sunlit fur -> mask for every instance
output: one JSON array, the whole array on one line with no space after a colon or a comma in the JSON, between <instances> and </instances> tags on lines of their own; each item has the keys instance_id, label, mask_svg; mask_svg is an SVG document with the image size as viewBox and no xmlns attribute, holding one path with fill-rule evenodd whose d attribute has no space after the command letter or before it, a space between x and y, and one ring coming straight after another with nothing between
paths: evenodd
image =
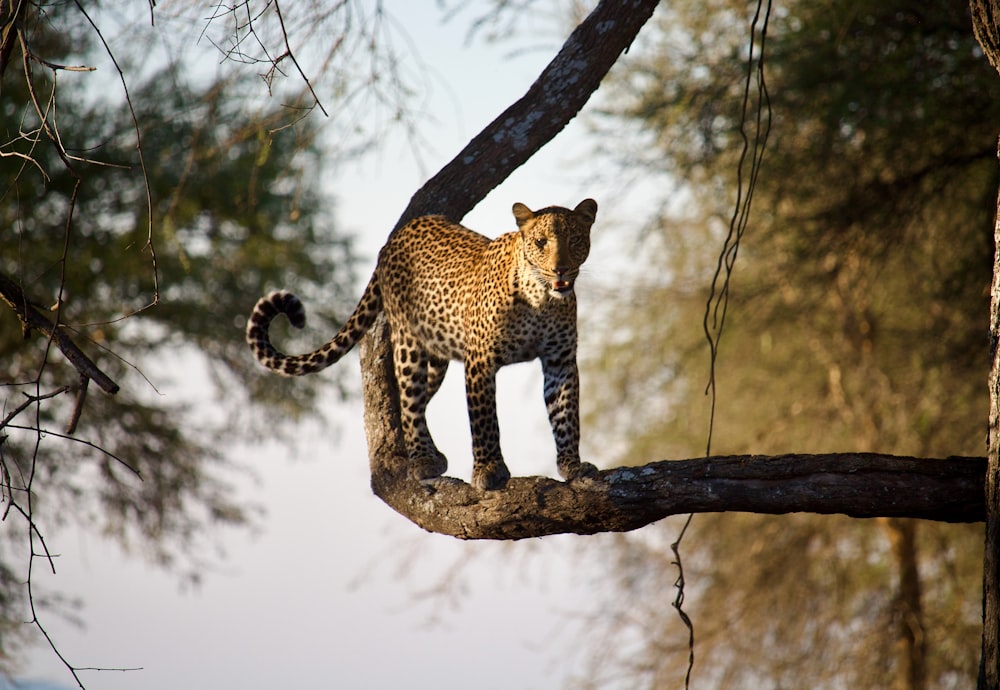
<instances>
[{"instance_id":1,"label":"sunlit fur","mask_svg":"<svg viewBox=\"0 0 1000 690\"><path fill-rule=\"evenodd\" d=\"M518 230L491 240L441 216L419 217L392 234L380 253L376 269L351 317L331 340L313 352L292 356L281 353L269 342L268 325L281 312L297 327L305 325L305 312L299 299L287 291L272 292L257 302L247 324L246 338L256 358L266 367L282 375L295 376L316 372L336 362L357 343L383 310L389 322L403 428L414 477L425 480L443 475L448 463L427 431L426 406L440 386L451 359L464 362L468 410L473 441L473 485L487 490L504 488L510 476L501 454L496 408L496 373L500 366L539 358L544 372L544 395L557 450L557 467L562 477L571 479L596 472L593 466L579 459L579 384L576 357L577 336L575 282L590 249L590 232L598 206L589 198L572 209L554 206L535 211L520 203L512 206Z\"/></svg>"}]
</instances>

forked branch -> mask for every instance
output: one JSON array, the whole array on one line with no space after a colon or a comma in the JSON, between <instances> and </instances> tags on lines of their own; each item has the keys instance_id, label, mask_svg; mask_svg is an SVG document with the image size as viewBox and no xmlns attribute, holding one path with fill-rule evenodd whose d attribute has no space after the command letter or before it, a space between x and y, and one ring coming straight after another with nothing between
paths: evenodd
<instances>
[{"instance_id":1,"label":"forked branch","mask_svg":"<svg viewBox=\"0 0 1000 690\"><path fill-rule=\"evenodd\" d=\"M422 482L409 478L407 456L402 436L387 326L382 318L363 340L361 353L366 422L373 491L386 503L424 529L464 538L514 539L558 533L588 533L631 530L675 513L729 511L842 513L858 517L893 516L961 522L978 521L984 518L983 483L986 465L984 458L925 459L856 454L766 457L746 456L667 462L603 471L598 478L569 484L541 477L513 478L504 491L482 492L457 479L444 478ZM604 0L575 31L525 95L487 127L413 197L398 225L425 213L441 213L458 220L566 125L584 105L615 61L627 49L658 3L654 0Z\"/></svg>"}]
</instances>

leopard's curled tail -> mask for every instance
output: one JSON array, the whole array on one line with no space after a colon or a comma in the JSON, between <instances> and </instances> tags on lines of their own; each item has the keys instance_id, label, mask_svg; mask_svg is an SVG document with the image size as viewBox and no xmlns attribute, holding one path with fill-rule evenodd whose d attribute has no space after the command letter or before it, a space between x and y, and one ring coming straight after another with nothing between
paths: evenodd
<instances>
[{"instance_id":1,"label":"leopard's curled tail","mask_svg":"<svg viewBox=\"0 0 1000 690\"><path fill-rule=\"evenodd\" d=\"M381 293L374 274L353 313L336 335L324 345L310 353L299 355L286 355L274 347L269 338L269 325L278 314L284 314L295 328L303 328L306 320L304 307L298 297L287 291L272 292L258 300L247 323L246 339L256 359L265 367L283 376L298 376L317 372L339 361L361 338L374 322L382 308Z\"/></svg>"}]
</instances>

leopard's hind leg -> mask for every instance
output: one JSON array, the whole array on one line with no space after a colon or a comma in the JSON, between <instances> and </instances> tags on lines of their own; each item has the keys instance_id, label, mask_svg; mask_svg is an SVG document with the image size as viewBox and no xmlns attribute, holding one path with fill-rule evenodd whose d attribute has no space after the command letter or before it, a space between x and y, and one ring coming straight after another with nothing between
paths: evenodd
<instances>
[{"instance_id":1,"label":"leopard's hind leg","mask_svg":"<svg viewBox=\"0 0 1000 690\"><path fill-rule=\"evenodd\" d=\"M432 395L437 392L444 374L439 360L430 357L421 347L416 339L406 333L393 333L393 352L394 366L399 392L401 419L405 441L410 461L410 475L418 479L427 479L442 476L447 469L447 459L437 448L430 434L426 419L426 407Z\"/></svg>"}]
</instances>

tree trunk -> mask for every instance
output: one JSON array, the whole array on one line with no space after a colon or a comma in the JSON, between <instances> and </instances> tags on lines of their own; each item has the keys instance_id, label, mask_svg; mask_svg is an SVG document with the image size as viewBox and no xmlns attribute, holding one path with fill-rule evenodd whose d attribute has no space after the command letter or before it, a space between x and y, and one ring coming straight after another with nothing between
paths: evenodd
<instances>
[{"instance_id":1,"label":"tree trunk","mask_svg":"<svg viewBox=\"0 0 1000 690\"><path fill-rule=\"evenodd\" d=\"M983 629L981 666L978 686L980 690L1000 690L1000 349L998 345L1000 341L1000 194L998 194L998 207L994 230L995 256L991 293L990 332L991 369L989 375L989 393L990 399L987 467L984 484L986 519L983 588ZM995 57L1000 60L1000 52Z\"/></svg>"},{"instance_id":2,"label":"tree trunk","mask_svg":"<svg viewBox=\"0 0 1000 690\"><path fill-rule=\"evenodd\" d=\"M995 256L993 276L989 325L989 338L992 364L989 376L990 407L989 412L988 465L985 480L985 496L986 518L983 587L983 619L982 652L978 688L982 690L1000 690L1000 444L1000 352L997 347L1000 342L1000 193L998 193L998 209L994 229ZM1000 72L1000 0L969 0L974 32L989 62Z\"/></svg>"},{"instance_id":3,"label":"tree trunk","mask_svg":"<svg viewBox=\"0 0 1000 690\"><path fill-rule=\"evenodd\" d=\"M998 207L994 230L995 254L993 281L991 288L990 331L991 369L989 375L989 392L990 398L988 448L988 461L985 479L985 499L986 519L983 588L983 621L982 652L979 685L980 690L1000 690L1000 349L998 345L1000 341L1000 193L998 193ZM991 58L1000 61L1000 51Z\"/></svg>"}]
</instances>

